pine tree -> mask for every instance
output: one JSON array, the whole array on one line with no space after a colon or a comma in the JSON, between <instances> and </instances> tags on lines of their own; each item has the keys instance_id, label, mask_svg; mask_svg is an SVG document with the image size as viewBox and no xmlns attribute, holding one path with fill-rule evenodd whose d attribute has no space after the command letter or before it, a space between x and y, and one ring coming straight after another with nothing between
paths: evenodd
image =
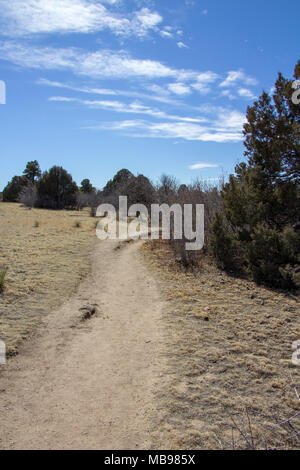
<instances>
[{"instance_id":1,"label":"pine tree","mask_svg":"<svg viewBox=\"0 0 300 470\"><path fill-rule=\"evenodd\" d=\"M237 166L235 175L231 175L222 192L225 214L231 231L230 235L241 255L237 256L247 268L257 282L280 287L292 287L298 284L297 275L300 262L300 141L300 106L296 106L291 99L293 91L292 84L294 80L287 80L280 73L275 85L273 99L264 91L260 97L247 111L247 122L244 127L246 161ZM213 225L214 242L222 245L220 239L226 237ZM295 79L300 76L300 60L295 69ZM229 242L225 239L224 244L229 246ZM212 247L216 252L216 246Z\"/></svg>"},{"instance_id":2,"label":"pine tree","mask_svg":"<svg viewBox=\"0 0 300 470\"><path fill-rule=\"evenodd\" d=\"M36 180L37 179L41 177L41 171L40 166L37 160L33 160L35 161L28 162L25 169L23 173L23 175L27 177L29 181L33 184Z\"/></svg>"}]
</instances>

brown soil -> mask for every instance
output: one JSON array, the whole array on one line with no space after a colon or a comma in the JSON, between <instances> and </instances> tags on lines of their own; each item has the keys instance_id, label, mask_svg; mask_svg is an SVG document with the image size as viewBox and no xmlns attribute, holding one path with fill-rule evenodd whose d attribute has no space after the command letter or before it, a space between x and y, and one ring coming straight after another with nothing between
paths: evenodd
<instances>
[{"instance_id":1,"label":"brown soil","mask_svg":"<svg viewBox=\"0 0 300 470\"><path fill-rule=\"evenodd\" d=\"M158 425L164 414L158 411L154 392L163 380L164 360L162 356L162 328L161 319L162 305L156 283L145 266L138 250L140 242L126 243L118 249L116 242L99 242L94 256L92 274L82 283L78 292L60 308L54 311L45 318L38 335L24 345L19 356L12 358L4 368L0 377L0 448L8 449L146 449L151 446L153 429Z\"/></svg>"}]
</instances>

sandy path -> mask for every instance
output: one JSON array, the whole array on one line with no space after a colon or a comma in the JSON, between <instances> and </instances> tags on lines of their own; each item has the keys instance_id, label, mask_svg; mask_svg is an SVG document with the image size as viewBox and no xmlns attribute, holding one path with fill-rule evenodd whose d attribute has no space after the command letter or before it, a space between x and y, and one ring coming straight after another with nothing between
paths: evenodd
<instances>
[{"instance_id":1,"label":"sandy path","mask_svg":"<svg viewBox=\"0 0 300 470\"><path fill-rule=\"evenodd\" d=\"M33 449L135 449L146 448L151 445L151 430L159 419L154 393L159 378L162 373L161 350L162 329L161 316L162 306L156 284L143 263L138 250L140 242L125 243L117 250L118 242L107 241L99 243L95 255L93 272L82 284L77 293L58 310L47 317L40 332L31 341L27 341L19 357L11 359L0 376L0 448ZM98 304L96 315L87 321L81 321L81 306Z\"/></svg>"}]
</instances>

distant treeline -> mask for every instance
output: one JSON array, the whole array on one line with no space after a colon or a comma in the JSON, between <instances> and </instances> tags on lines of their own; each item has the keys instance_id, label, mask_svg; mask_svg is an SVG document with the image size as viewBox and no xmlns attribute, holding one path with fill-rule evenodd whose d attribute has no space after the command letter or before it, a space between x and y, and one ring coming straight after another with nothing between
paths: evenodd
<instances>
[{"instance_id":1,"label":"distant treeline","mask_svg":"<svg viewBox=\"0 0 300 470\"><path fill-rule=\"evenodd\" d=\"M272 98L265 92L247 109L247 121L244 127L245 162L236 166L234 175L230 175L229 182L220 181L219 185L213 186L199 180L189 185L181 185L172 177L163 175L159 183L154 185L145 175L134 175L127 169L120 170L101 191L95 189L88 179L84 179L79 188L68 172L61 167L56 166L42 174L37 161L29 162L22 176L15 176L3 190L3 201L20 202L27 206L55 209L90 207L92 217L96 215L96 208L103 202L117 205L119 195L127 196L129 204L141 203L149 207L152 203L182 204L205 204L205 249L200 252L189 252L185 250L186 240L170 240L177 260L185 266L197 265L203 254L207 253L213 256L221 269L250 276L258 283L263 283L272 287L298 290L300 286L300 106L293 102L293 80L287 80L279 73ZM300 79L300 60L295 68L294 79Z\"/></svg>"}]
</instances>

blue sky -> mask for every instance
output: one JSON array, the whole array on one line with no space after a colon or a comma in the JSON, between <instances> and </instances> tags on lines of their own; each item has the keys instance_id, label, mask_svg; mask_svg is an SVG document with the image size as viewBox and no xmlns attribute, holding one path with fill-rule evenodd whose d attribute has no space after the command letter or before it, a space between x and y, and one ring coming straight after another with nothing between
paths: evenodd
<instances>
[{"instance_id":1,"label":"blue sky","mask_svg":"<svg viewBox=\"0 0 300 470\"><path fill-rule=\"evenodd\" d=\"M287 77L292 76L294 66L299 58L299 23L300 5L298 0L273 0L244 2L237 0L42 0L0 0L0 79L7 84L7 105L0 105L0 156L1 160L0 189L16 174L21 174L27 161L37 159L44 170L55 164L64 165L78 183L87 176L99 189L118 170L125 167L136 173L143 173L156 181L163 172L174 175L182 182L188 182L196 177L211 179L233 171L236 162L243 158L242 128L247 107L263 89L270 91L279 70Z\"/></svg>"}]
</instances>

